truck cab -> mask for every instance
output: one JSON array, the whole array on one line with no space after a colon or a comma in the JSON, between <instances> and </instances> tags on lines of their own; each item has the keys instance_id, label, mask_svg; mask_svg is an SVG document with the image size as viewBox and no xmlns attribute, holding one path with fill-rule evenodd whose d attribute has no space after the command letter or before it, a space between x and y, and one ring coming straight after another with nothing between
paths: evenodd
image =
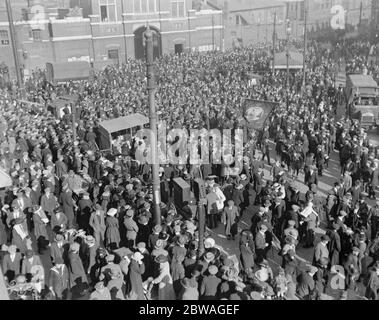
<instances>
[{"instance_id":1,"label":"truck cab","mask_svg":"<svg viewBox=\"0 0 379 320\"><path fill-rule=\"evenodd\" d=\"M347 108L349 117L353 119L358 119L360 122L362 127L367 128L379 126L379 88L377 83L371 75L357 74L351 74L347 76L346 91L348 104Z\"/></svg>"}]
</instances>

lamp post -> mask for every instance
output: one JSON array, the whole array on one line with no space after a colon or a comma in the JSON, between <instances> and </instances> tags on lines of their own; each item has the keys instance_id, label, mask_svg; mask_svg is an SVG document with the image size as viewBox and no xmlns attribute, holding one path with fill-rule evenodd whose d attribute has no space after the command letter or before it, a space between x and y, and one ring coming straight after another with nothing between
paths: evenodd
<instances>
[{"instance_id":1,"label":"lamp post","mask_svg":"<svg viewBox=\"0 0 379 320\"><path fill-rule=\"evenodd\" d=\"M303 94L305 93L306 85L306 62L307 44L307 16L308 12L307 7L307 2L308 1L304 0L304 41L303 60L303 79L302 86Z\"/></svg>"},{"instance_id":2,"label":"lamp post","mask_svg":"<svg viewBox=\"0 0 379 320\"><path fill-rule=\"evenodd\" d=\"M156 86L155 82L154 65L153 33L148 24L145 34L146 53L147 77L148 103L149 101L149 120L150 128L152 135L150 145L151 143L151 151L153 183L154 214L154 220L155 224L161 224L160 199L160 187L159 168L157 144L158 135L157 124L157 115L155 103L155 92Z\"/></svg>"},{"instance_id":3,"label":"lamp post","mask_svg":"<svg viewBox=\"0 0 379 320\"><path fill-rule=\"evenodd\" d=\"M14 23L13 18L12 9L10 0L6 0L6 8L9 25L10 36L12 48L12 51L14 59L16 75L17 79L17 83L22 96L23 98L25 95L24 86L19 57L18 52L16 35Z\"/></svg>"},{"instance_id":4,"label":"lamp post","mask_svg":"<svg viewBox=\"0 0 379 320\"><path fill-rule=\"evenodd\" d=\"M290 52L289 51L289 42L291 30L290 25L290 21L288 18L286 21L286 33L287 37L286 44L286 59L287 75L286 79L287 97L287 108L289 104L289 99L290 81L289 63Z\"/></svg>"},{"instance_id":5,"label":"lamp post","mask_svg":"<svg viewBox=\"0 0 379 320\"><path fill-rule=\"evenodd\" d=\"M275 70L275 54L276 38L276 21L277 15L275 10L274 14L274 18L273 33L273 53L272 62L272 73L274 76Z\"/></svg>"}]
</instances>

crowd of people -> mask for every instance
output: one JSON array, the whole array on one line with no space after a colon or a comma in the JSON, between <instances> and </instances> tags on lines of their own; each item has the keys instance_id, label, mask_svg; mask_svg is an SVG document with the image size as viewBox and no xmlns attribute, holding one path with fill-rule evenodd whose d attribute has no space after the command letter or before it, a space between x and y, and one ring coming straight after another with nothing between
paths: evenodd
<instances>
[{"instance_id":1,"label":"crowd of people","mask_svg":"<svg viewBox=\"0 0 379 320\"><path fill-rule=\"evenodd\" d=\"M286 73L269 71L268 45L241 48L224 52L194 53L164 56L156 61L158 89L156 95L158 117L172 128L239 128L248 126L243 116L243 100L249 98L278 102L262 131L248 130L244 140L243 171L237 176L224 175L226 164L192 165L161 165L160 170L161 209L162 221L159 225L154 220L151 166L135 156L144 143L132 136L126 136L110 152L104 153L98 149L98 126L101 120L137 113L148 114L144 61L130 59L127 64L107 67L90 81L53 86L45 81L42 72L34 73L26 87L29 104L21 101L14 90L4 90L1 97L0 166L12 179L13 186L2 191L0 229L2 270L9 287L33 283L44 299L142 300L147 299L171 300L224 299L234 300L283 299L323 299L332 289L331 280L340 265L345 273L345 289L355 290L363 283L366 299L377 299L379 284L379 201L371 208L366 199L375 199L379 176L376 151L358 122L345 118L335 121L338 105L338 89L334 83L334 71L340 61L335 56L344 55L348 68L364 65L367 46L358 42L352 44L355 53L353 57L342 52L339 47L328 49L313 41L309 46L306 88L302 91L302 73L291 73L290 88L286 87ZM178 206L174 194L174 178L182 177L194 191L196 179L203 178L207 193L205 208L206 221L204 253L199 248L200 225L195 199ZM56 96L78 94L76 138L73 142L72 117L68 109L60 119L52 112ZM326 198L321 196L318 187L333 152L338 152L341 171L336 173L336 181ZM220 224L224 225L226 238L239 243L238 260L232 260L210 235ZM309 264L296 253L302 248L314 248L314 260ZM251 72L262 70L262 78L258 85L251 86ZM275 253L282 261L279 268L274 268L267 257ZM249 228L242 229L239 223L243 217L251 221ZM299 178L309 189L305 194L299 191ZM316 234L326 229L319 242ZM269 178L263 174L269 168Z\"/></svg>"}]
</instances>

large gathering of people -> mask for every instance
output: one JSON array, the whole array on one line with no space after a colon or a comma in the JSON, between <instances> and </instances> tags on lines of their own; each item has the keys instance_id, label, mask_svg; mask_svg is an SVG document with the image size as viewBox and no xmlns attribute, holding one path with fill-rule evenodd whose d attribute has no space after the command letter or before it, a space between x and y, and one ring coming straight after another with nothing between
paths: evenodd
<instances>
[{"instance_id":1,"label":"large gathering of people","mask_svg":"<svg viewBox=\"0 0 379 320\"><path fill-rule=\"evenodd\" d=\"M172 128L246 129L242 172L238 175L225 174L227 164L179 165L169 164L159 166L161 223L155 222L152 183L152 167L145 159L149 146L135 136L127 134L115 139L111 151L99 149L99 122L136 113L149 114L144 60L133 60L96 72L89 81L79 81L56 85L47 82L43 70L35 71L26 84L26 101L22 99L15 86L2 89L0 99L0 169L12 178L12 186L0 190L0 256L2 270L9 288L32 284L42 299L136 300L210 300L215 299L238 300L281 299L292 300L316 300L333 295L345 300L362 289L365 299L377 300L379 285L379 199L376 195L379 175L377 150L360 123L345 115L337 119L338 108L348 103L335 83L335 73L344 59L346 71L377 73L379 64L366 62L369 51L376 52L377 48L359 40L349 41L327 48L314 40L308 44L306 83L303 89L303 72L291 72L287 87L287 72L271 71L270 43L219 52L171 54L155 60L157 89L155 96L158 118ZM246 98L276 102L277 106L270 114L262 130L251 129L243 116L243 103ZM196 199L177 204L174 179L181 177L193 191L199 178L206 188L204 210L206 225L201 227ZM75 124L67 104L61 117L55 111L56 97L77 94ZM227 242L236 243L236 259L232 259L220 245L214 232L221 224ZM337 159L332 186L321 193L320 184L332 164L332 156ZM334 288L331 279L342 274L343 287ZM262 77L256 85L251 84L251 74L259 72ZM300 255L305 250L312 250L312 261L308 261ZM282 50L285 44L279 41L276 50ZM301 48L301 43L294 42L292 46ZM204 243L198 244L204 232ZM307 192L299 190L303 183Z\"/></svg>"}]
</instances>

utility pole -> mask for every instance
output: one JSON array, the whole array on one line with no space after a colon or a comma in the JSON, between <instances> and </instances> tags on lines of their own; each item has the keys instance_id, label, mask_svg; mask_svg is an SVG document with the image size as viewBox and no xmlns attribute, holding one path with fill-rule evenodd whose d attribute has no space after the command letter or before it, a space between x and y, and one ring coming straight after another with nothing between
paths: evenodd
<instances>
[{"instance_id":1,"label":"utility pole","mask_svg":"<svg viewBox=\"0 0 379 320\"><path fill-rule=\"evenodd\" d=\"M125 20L124 13L125 15L124 8L124 0L121 0L122 12L122 16L123 32L124 45L125 53L125 63L127 63L127 46L126 35L125 24Z\"/></svg>"},{"instance_id":2,"label":"utility pole","mask_svg":"<svg viewBox=\"0 0 379 320\"><path fill-rule=\"evenodd\" d=\"M304 43L303 62L303 84L302 82L303 93L305 93L306 79L306 63L307 45L307 16L308 12L307 7L307 0L304 0Z\"/></svg>"},{"instance_id":3,"label":"utility pole","mask_svg":"<svg viewBox=\"0 0 379 320\"><path fill-rule=\"evenodd\" d=\"M22 77L20 64L17 45L17 41L12 12L11 4L10 0L6 0L6 7L9 25L10 36L15 66L16 71L17 83L22 96L24 97L25 96L23 79Z\"/></svg>"},{"instance_id":4,"label":"utility pole","mask_svg":"<svg viewBox=\"0 0 379 320\"><path fill-rule=\"evenodd\" d=\"M191 37L191 25L190 12L189 10L187 14L188 16L188 34L189 48L189 52L193 51L192 50Z\"/></svg>"},{"instance_id":5,"label":"utility pole","mask_svg":"<svg viewBox=\"0 0 379 320\"><path fill-rule=\"evenodd\" d=\"M287 35L286 44L286 59L287 77L287 90L289 90L289 79L290 75L289 68L289 55L290 57L289 46L290 30L290 21L291 20L287 19L287 26L286 31Z\"/></svg>"},{"instance_id":6,"label":"utility pole","mask_svg":"<svg viewBox=\"0 0 379 320\"><path fill-rule=\"evenodd\" d=\"M155 103L155 92L156 86L155 81L154 60L153 34L148 24L145 34L146 46L147 84L149 108L149 120L150 128L152 135L150 144L151 144L153 187L154 211L154 222L156 225L161 223L160 200L160 183L159 172L158 149L158 145L157 141L158 137L157 122L157 115Z\"/></svg>"},{"instance_id":7,"label":"utility pole","mask_svg":"<svg viewBox=\"0 0 379 320\"><path fill-rule=\"evenodd\" d=\"M361 0L360 5L360 10L359 23L359 27L361 27L362 21L362 17L363 7L363 3Z\"/></svg>"},{"instance_id":8,"label":"utility pole","mask_svg":"<svg viewBox=\"0 0 379 320\"><path fill-rule=\"evenodd\" d=\"M286 50L286 58L287 76L286 83L287 93L286 98L287 96L287 108L289 105L289 99L290 83L290 79L289 64L289 60L290 54L289 50L289 46L290 30L291 32L290 25L290 21L291 20L287 19L286 34L287 32Z\"/></svg>"},{"instance_id":9,"label":"utility pole","mask_svg":"<svg viewBox=\"0 0 379 320\"><path fill-rule=\"evenodd\" d=\"M276 23L277 15L275 10L274 14L274 18L273 35L273 47L272 68L272 73L274 76L275 70L275 55L276 39Z\"/></svg>"},{"instance_id":10,"label":"utility pole","mask_svg":"<svg viewBox=\"0 0 379 320\"><path fill-rule=\"evenodd\" d=\"M212 12L212 41L213 51L215 51L215 29L214 20L214 16Z\"/></svg>"}]
</instances>

